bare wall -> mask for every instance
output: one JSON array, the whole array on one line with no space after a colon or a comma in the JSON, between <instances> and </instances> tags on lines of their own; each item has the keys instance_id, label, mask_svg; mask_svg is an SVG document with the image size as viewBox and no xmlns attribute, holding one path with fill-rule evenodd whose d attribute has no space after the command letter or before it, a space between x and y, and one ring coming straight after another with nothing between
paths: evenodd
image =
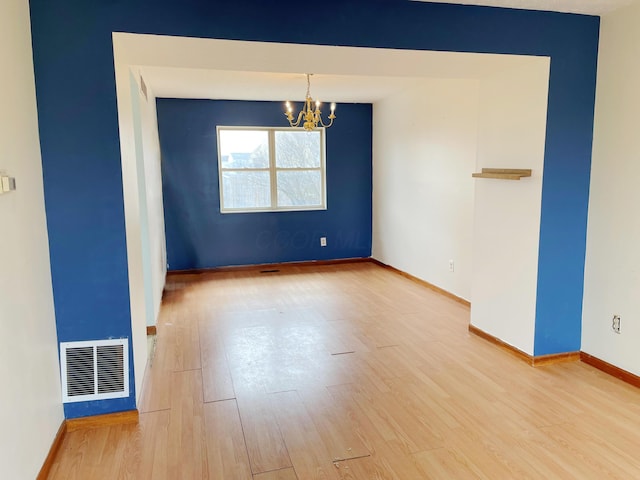
<instances>
[{"instance_id":1,"label":"bare wall","mask_svg":"<svg viewBox=\"0 0 640 480\"><path fill-rule=\"evenodd\" d=\"M40 154L30 33L28 2L21 0L5 0L0 3L0 58L3 64L0 79L0 103L2 110L0 117L0 170L16 178L17 190L0 195L0 337L3 341L0 351L0 380L2 384L2 407L0 411L0 461L3 479L34 479L40 469L63 418L55 320L43 193L42 167Z\"/></svg>"},{"instance_id":2,"label":"bare wall","mask_svg":"<svg viewBox=\"0 0 640 480\"><path fill-rule=\"evenodd\" d=\"M480 104L476 172L484 168L503 168L532 169L532 176L518 181L495 179L476 179L474 198L473 259L471 324L530 355L534 354L536 318L537 285L539 269L539 244L541 225L541 211L549 69L549 59L542 57L531 58L528 65L505 71L482 80L480 87Z\"/></svg>"},{"instance_id":3,"label":"bare wall","mask_svg":"<svg viewBox=\"0 0 640 480\"><path fill-rule=\"evenodd\" d=\"M473 213L473 182L470 174L475 166L477 142L478 96L478 80L450 80L420 79L413 88L387 98L374 105L374 197L373 255L376 259L438 286L468 300L471 292L471 241ZM449 269L449 260L454 260L454 272Z\"/></svg>"},{"instance_id":4,"label":"bare wall","mask_svg":"<svg viewBox=\"0 0 640 480\"><path fill-rule=\"evenodd\" d=\"M582 350L628 371L640 376L640 350L637 345L640 334L640 227L637 208L640 203L640 138L638 131L640 124L640 39L640 3L636 5L602 17L598 66L593 153L590 193L582 325ZM612 316L621 315L621 334L612 332Z\"/></svg>"}]
</instances>

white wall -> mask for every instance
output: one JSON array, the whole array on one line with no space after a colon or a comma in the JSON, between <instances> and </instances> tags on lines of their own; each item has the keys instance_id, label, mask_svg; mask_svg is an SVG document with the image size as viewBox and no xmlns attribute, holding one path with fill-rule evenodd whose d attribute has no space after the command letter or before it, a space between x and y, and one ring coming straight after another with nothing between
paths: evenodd
<instances>
[{"instance_id":1,"label":"white wall","mask_svg":"<svg viewBox=\"0 0 640 480\"><path fill-rule=\"evenodd\" d=\"M162 201L162 180L160 166L160 147L155 99L152 90L147 86L147 99L141 94L139 70L122 59L121 52L114 39L114 54L122 162L123 191L125 200L125 224L127 235L127 257L129 273L129 292L131 299L131 330L133 349L133 362L135 374L136 396L138 400L142 392L142 383L147 365L147 354L146 327L157 323L166 275L166 244L164 226L164 209Z\"/></svg>"},{"instance_id":2,"label":"white wall","mask_svg":"<svg viewBox=\"0 0 640 480\"><path fill-rule=\"evenodd\" d=\"M476 172L484 167L505 168L529 168L533 170L532 177L516 181L489 179L475 179L472 294L471 324L530 355L533 354L534 342L541 199L549 71L549 60L545 58L532 58L529 65L505 71L482 80L480 87L480 108Z\"/></svg>"},{"instance_id":3,"label":"white wall","mask_svg":"<svg viewBox=\"0 0 640 480\"><path fill-rule=\"evenodd\" d=\"M138 173L141 213L140 217L141 229L144 229L143 244L145 282L145 294L148 298L147 326L156 325L166 278L166 246L162 189L161 162L156 107L156 99L150 87L146 85L147 97L141 91L141 76L131 74L131 79L136 83L132 91L132 101L137 103L134 114L135 130L139 136L136 141Z\"/></svg>"},{"instance_id":4,"label":"white wall","mask_svg":"<svg viewBox=\"0 0 640 480\"><path fill-rule=\"evenodd\" d=\"M161 163L156 107L156 99L151 88L147 86L148 96L146 100L140 95L141 128L143 148L146 194L147 216L150 242L149 246L153 299L154 308L151 322L148 318L147 325L155 325L157 321L165 284L167 259L166 254L166 245L162 188Z\"/></svg>"},{"instance_id":5,"label":"white wall","mask_svg":"<svg viewBox=\"0 0 640 480\"><path fill-rule=\"evenodd\" d=\"M41 467L63 418L60 388L60 381L47 233L45 219L42 173L37 120L28 6L26 0L3 0L0 4L0 103L0 170L16 178L17 190L0 196L0 337L2 341L0 352L0 381L2 388L0 415L0 476L9 479L34 479Z\"/></svg>"},{"instance_id":6,"label":"white wall","mask_svg":"<svg viewBox=\"0 0 640 480\"><path fill-rule=\"evenodd\" d=\"M638 209L640 203L640 53L640 3L602 17L601 24L596 97L594 139L589 206L583 309L582 350L628 371L640 376L640 225ZM621 314L621 335L614 333L610 327L613 314Z\"/></svg>"},{"instance_id":7,"label":"white wall","mask_svg":"<svg viewBox=\"0 0 640 480\"><path fill-rule=\"evenodd\" d=\"M140 93L140 78L136 70L119 58L118 49L114 47L114 53L123 177L123 185L130 299L132 324L133 363L135 375L136 398L140 398L147 359L146 326L156 323L166 272L165 245L159 157L159 145L157 135L157 123L155 119L155 100L152 95L147 102Z\"/></svg>"},{"instance_id":8,"label":"white wall","mask_svg":"<svg viewBox=\"0 0 640 480\"><path fill-rule=\"evenodd\" d=\"M473 211L473 182L471 175L476 162L478 107L478 80L425 79L417 81L414 87L375 103L373 111L373 144L374 149L373 172L373 257L385 263L431 283L465 299L469 299L471 291L471 242ZM449 272L449 260L454 260L454 272Z\"/></svg>"}]
</instances>

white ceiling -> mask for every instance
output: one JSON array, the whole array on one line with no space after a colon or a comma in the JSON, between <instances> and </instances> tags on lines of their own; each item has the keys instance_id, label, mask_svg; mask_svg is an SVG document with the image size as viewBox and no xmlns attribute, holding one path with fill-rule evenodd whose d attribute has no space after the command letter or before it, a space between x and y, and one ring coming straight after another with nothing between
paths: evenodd
<instances>
[{"instance_id":1,"label":"white ceiling","mask_svg":"<svg viewBox=\"0 0 640 480\"><path fill-rule=\"evenodd\" d=\"M630 4L637 0L413 0L418 1L442 3L449 3L473 5L479 5L510 8L536 10L542 10L573 13L578 13L592 15L601 15Z\"/></svg>"},{"instance_id":2,"label":"white ceiling","mask_svg":"<svg viewBox=\"0 0 640 480\"><path fill-rule=\"evenodd\" d=\"M158 97L282 101L286 100L303 101L306 91L306 78L304 74L213 70L155 67L144 67L139 70L146 83L151 87L154 94ZM311 77L311 95L316 100L325 101L367 103L375 102L399 90L412 87L418 80L412 77L378 77L364 76L316 74Z\"/></svg>"},{"instance_id":3,"label":"white ceiling","mask_svg":"<svg viewBox=\"0 0 640 480\"><path fill-rule=\"evenodd\" d=\"M162 47L155 47L150 43L143 50L167 54L173 48L178 61L158 58L154 61L130 59L138 65L132 69L139 72L156 97L285 101L302 101L306 92L305 71L315 72L311 79L311 93L314 99L322 101L374 103L396 92L417 86L426 79L478 79L527 64L537 57L525 57L513 55L504 55L319 46L309 46L286 44L263 44L252 42L215 41L225 53L206 52L203 48L211 44L211 40L137 36L128 38L144 42L162 42ZM189 52L193 61L185 62L185 52ZM189 45L176 46L176 42Z\"/></svg>"}]
</instances>

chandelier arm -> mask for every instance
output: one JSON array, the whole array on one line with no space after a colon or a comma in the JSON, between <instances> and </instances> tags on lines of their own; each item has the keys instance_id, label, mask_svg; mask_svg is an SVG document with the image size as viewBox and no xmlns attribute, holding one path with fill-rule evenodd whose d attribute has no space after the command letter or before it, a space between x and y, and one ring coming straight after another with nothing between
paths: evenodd
<instances>
[{"instance_id":1,"label":"chandelier arm","mask_svg":"<svg viewBox=\"0 0 640 480\"><path fill-rule=\"evenodd\" d=\"M335 117L329 117L330 122L327 124L326 125L320 116L319 121L319 123L322 127L327 128L331 127L333 123Z\"/></svg>"},{"instance_id":2,"label":"chandelier arm","mask_svg":"<svg viewBox=\"0 0 640 480\"><path fill-rule=\"evenodd\" d=\"M298 127L299 126L304 115L304 110L301 110L299 113L296 121L294 127Z\"/></svg>"},{"instance_id":3,"label":"chandelier arm","mask_svg":"<svg viewBox=\"0 0 640 480\"><path fill-rule=\"evenodd\" d=\"M296 128L300 125L304 112L305 111L301 110L298 115L296 120L294 122L293 115L289 112L285 112L285 114L291 127Z\"/></svg>"}]
</instances>

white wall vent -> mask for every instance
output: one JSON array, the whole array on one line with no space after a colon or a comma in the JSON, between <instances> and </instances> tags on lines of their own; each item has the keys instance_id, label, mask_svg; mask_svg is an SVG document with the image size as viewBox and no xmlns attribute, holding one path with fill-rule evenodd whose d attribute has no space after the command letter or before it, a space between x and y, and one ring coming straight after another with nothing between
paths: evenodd
<instances>
[{"instance_id":1,"label":"white wall vent","mask_svg":"<svg viewBox=\"0 0 640 480\"><path fill-rule=\"evenodd\" d=\"M118 339L72 342L60 342L60 349L63 402L67 403L94 400L100 400L127 397L129 396L129 361L128 338Z\"/></svg>"}]
</instances>

